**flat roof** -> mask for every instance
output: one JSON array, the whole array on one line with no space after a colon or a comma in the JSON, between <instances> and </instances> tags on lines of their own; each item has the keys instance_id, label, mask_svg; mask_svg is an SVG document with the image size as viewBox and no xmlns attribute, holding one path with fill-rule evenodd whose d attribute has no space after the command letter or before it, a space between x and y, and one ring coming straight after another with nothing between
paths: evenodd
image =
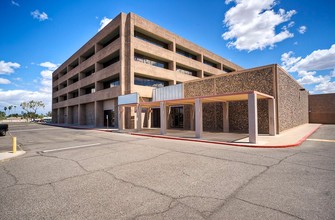
<instances>
[{"instance_id":1,"label":"flat roof","mask_svg":"<svg viewBox=\"0 0 335 220\"><path fill-rule=\"evenodd\" d=\"M255 94L257 95L257 99L272 99L275 97L256 91L246 91L248 92L232 93L227 93L218 95L204 96L200 96L189 98L177 99L169 100L165 100L150 102L146 102L134 103L121 105L119 106L129 107L133 107L138 105L139 104L140 106L148 108L153 107L160 107L160 102L165 102L167 106L177 105L190 104L194 104L196 99L200 99L203 103L220 102L244 101L248 100L248 95L251 94Z\"/></svg>"}]
</instances>

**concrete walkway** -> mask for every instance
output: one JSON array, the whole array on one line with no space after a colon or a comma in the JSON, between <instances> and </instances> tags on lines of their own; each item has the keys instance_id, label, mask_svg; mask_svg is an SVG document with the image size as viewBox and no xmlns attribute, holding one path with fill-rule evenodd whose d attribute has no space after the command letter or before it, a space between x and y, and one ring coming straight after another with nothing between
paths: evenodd
<instances>
[{"instance_id":1,"label":"concrete walkway","mask_svg":"<svg viewBox=\"0 0 335 220\"><path fill-rule=\"evenodd\" d=\"M248 134L234 133L208 132L203 132L203 135L201 139L195 138L194 131L176 130L168 130L166 135L159 135L160 129L146 129L139 132L131 132L131 134L135 135L151 137L171 139L190 141L218 144L247 147L274 148L282 148L298 146L304 141L322 125L318 124L304 124L291 129L289 129L276 136L263 135L259 135L258 138L257 144L250 144Z\"/></svg>"}]
</instances>

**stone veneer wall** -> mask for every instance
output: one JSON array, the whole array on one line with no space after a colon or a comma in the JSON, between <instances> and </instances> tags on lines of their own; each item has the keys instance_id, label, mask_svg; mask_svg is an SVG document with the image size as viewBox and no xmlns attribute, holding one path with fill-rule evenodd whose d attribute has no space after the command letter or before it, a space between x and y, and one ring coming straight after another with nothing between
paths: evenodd
<instances>
[{"instance_id":1,"label":"stone veneer wall","mask_svg":"<svg viewBox=\"0 0 335 220\"><path fill-rule=\"evenodd\" d=\"M298 84L294 79L281 69L282 68L277 67L277 77L278 95L277 99L278 111L278 126L279 132L307 123L308 123L308 91L305 91L303 87Z\"/></svg>"},{"instance_id":2,"label":"stone veneer wall","mask_svg":"<svg viewBox=\"0 0 335 220\"><path fill-rule=\"evenodd\" d=\"M243 92L254 90L273 96L274 96L274 65L273 65L263 67L235 73L229 73L218 76L206 78L201 80L191 81L184 83L184 94L185 98L192 97L214 95ZM229 118L230 130L234 131L247 132L248 130L248 116L247 102L229 102ZM222 103L209 103L203 105L203 127L204 131L222 131L222 113ZM259 100L258 105L258 111L259 133L268 133L268 106L267 101L263 101Z\"/></svg>"},{"instance_id":3,"label":"stone veneer wall","mask_svg":"<svg viewBox=\"0 0 335 220\"><path fill-rule=\"evenodd\" d=\"M331 93L329 94L328 94L309 95L309 122L312 123L333 124L335 124L335 93Z\"/></svg>"}]
</instances>

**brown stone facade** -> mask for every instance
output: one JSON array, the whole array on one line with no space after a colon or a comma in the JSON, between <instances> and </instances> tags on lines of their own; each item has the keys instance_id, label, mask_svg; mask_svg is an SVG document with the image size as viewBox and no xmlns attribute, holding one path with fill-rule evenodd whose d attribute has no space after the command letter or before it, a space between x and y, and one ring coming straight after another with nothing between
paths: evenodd
<instances>
[{"instance_id":1,"label":"brown stone facade","mask_svg":"<svg viewBox=\"0 0 335 220\"><path fill-rule=\"evenodd\" d=\"M277 83L276 83L278 91L277 94L277 103L278 111L277 109L278 119L278 126L279 132L295 127L302 124L308 123L308 97L309 93L302 87L289 75L281 68L279 66L277 69Z\"/></svg>"},{"instance_id":2,"label":"brown stone facade","mask_svg":"<svg viewBox=\"0 0 335 220\"><path fill-rule=\"evenodd\" d=\"M276 64L267 66L224 74L219 76L215 76L205 79L190 81L184 83L184 92L185 98L192 97L214 95L243 92L254 90L273 96L276 100L277 107L277 127L279 132L308 122L308 92L303 89L297 82L279 67ZM231 131L244 132L248 132L248 113L247 102L229 102L229 125ZM204 113L203 124L204 130L211 131L222 131L222 103L212 103L210 104L204 104L203 109ZM264 100L258 100L258 115L259 133L268 133L268 103Z\"/></svg>"},{"instance_id":3,"label":"brown stone facade","mask_svg":"<svg viewBox=\"0 0 335 220\"><path fill-rule=\"evenodd\" d=\"M309 122L312 123L333 124L335 124L335 93L329 93L331 94L326 94L310 95L309 98Z\"/></svg>"}]
</instances>

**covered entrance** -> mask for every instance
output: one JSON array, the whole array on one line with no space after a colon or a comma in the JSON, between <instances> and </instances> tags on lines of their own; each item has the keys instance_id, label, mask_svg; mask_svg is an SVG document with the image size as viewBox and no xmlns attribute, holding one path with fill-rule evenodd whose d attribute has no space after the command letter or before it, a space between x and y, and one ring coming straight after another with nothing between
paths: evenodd
<instances>
[{"instance_id":1,"label":"covered entrance","mask_svg":"<svg viewBox=\"0 0 335 220\"><path fill-rule=\"evenodd\" d=\"M188 98L148 102L137 103L124 105L119 105L119 111L122 112L124 107L133 107L137 108L136 112L137 112L136 128L139 132L143 128L142 117L142 109L160 108L160 134L164 136L167 132L168 124L168 115L170 107L189 105L193 106L193 113L192 114L194 119L195 137L197 138L201 138L203 133L203 114L207 114L203 110L203 103L223 102L223 132L229 132L229 102L244 101L248 101L248 117L249 143L257 144L258 134L258 124L257 101L259 99L268 100L269 135L274 136L276 135L276 110L275 101L273 97L269 95L255 91L247 91L249 92L235 93L230 93L218 95ZM183 118L181 120L180 114L183 110L179 109L177 110L172 110L179 115L172 123L180 126ZM120 126L119 129L123 130L124 126ZM120 118L122 121L123 117Z\"/></svg>"},{"instance_id":2,"label":"covered entrance","mask_svg":"<svg viewBox=\"0 0 335 220\"><path fill-rule=\"evenodd\" d=\"M184 126L184 118L183 120L184 115L183 106L174 106L176 107L171 107L170 114L171 115L170 126L172 128L183 128Z\"/></svg>"},{"instance_id":3,"label":"covered entrance","mask_svg":"<svg viewBox=\"0 0 335 220\"><path fill-rule=\"evenodd\" d=\"M115 127L115 114L114 110L104 110L104 126L107 127Z\"/></svg>"}]
</instances>

